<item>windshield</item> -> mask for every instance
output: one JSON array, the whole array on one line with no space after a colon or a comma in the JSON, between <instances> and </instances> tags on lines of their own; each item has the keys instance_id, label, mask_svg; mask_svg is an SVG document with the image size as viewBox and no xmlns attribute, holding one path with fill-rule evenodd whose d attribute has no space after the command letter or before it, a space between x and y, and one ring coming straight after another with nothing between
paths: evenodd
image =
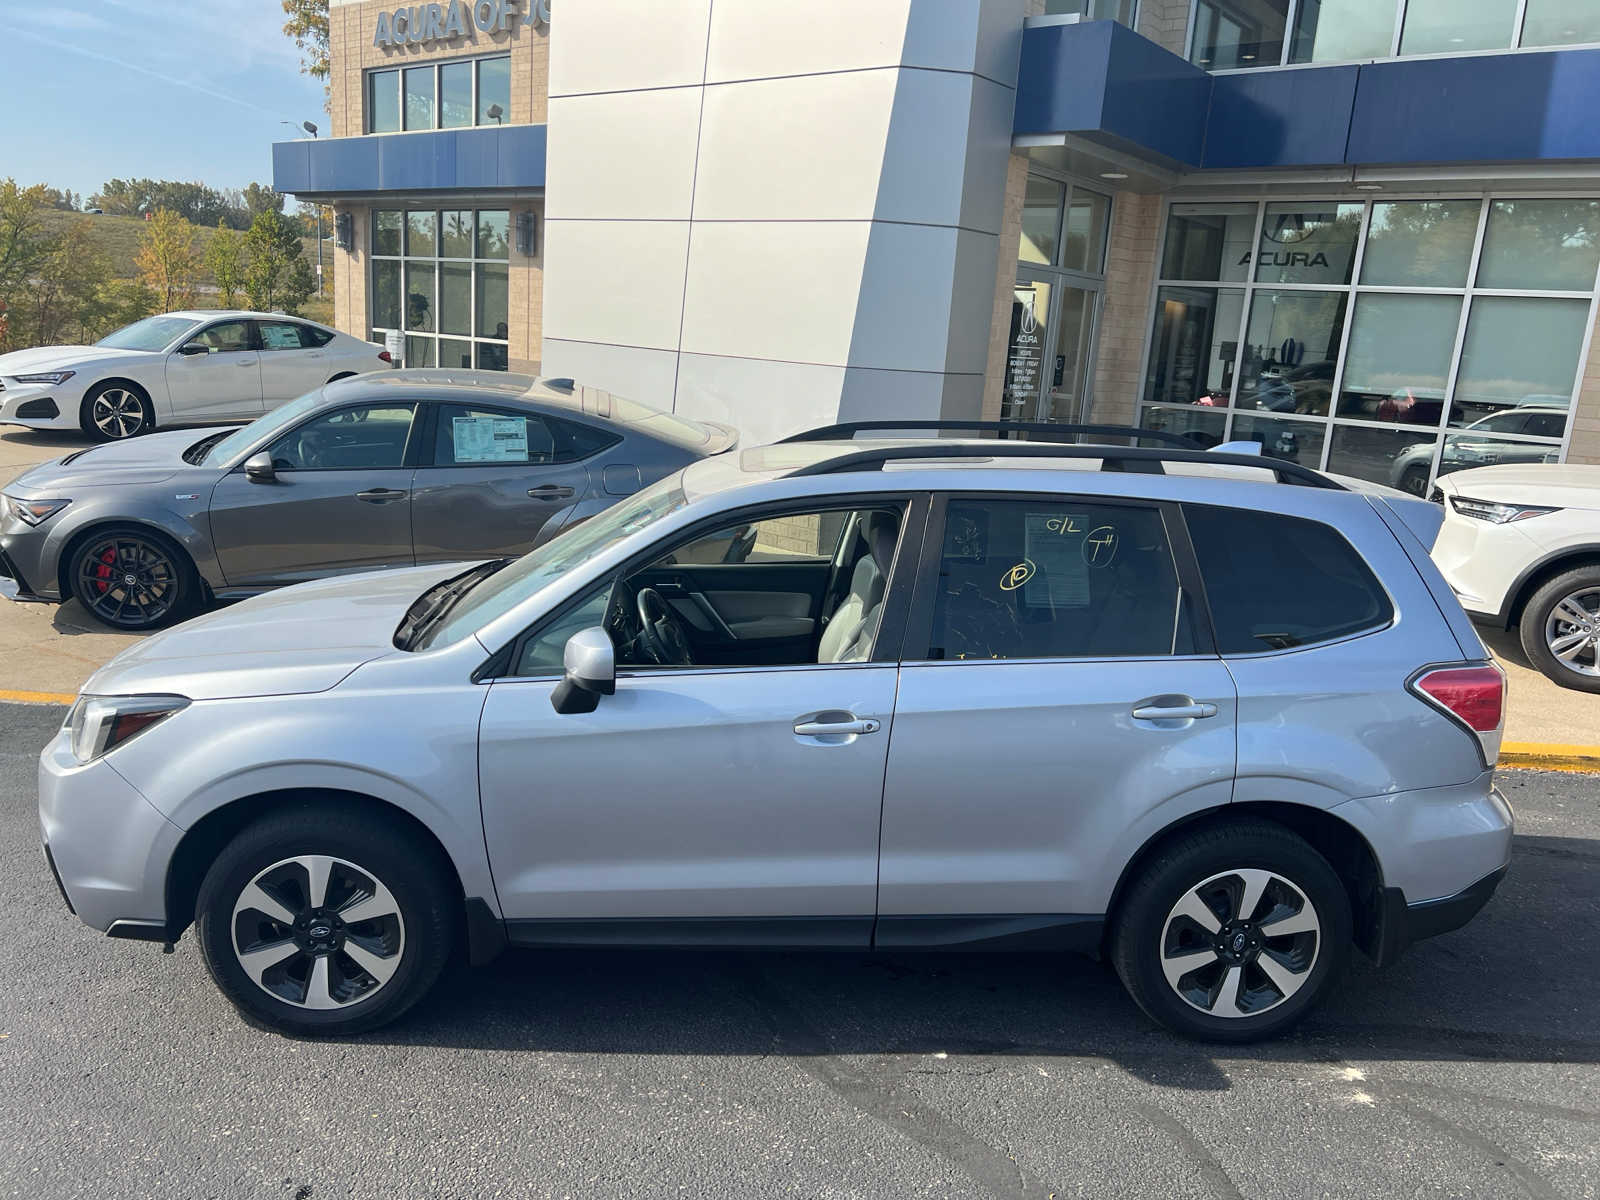
<instances>
[{"instance_id":1,"label":"windshield","mask_svg":"<svg viewBox=\"0 0 1600 1200\"><path fill-rule=\"evenodd\" d=\"M320 388L272 411L261 418L240 428L212 446L199 465L221 466L260 440L284 429L316 407L322 398L322 392Z\"/></svg>"},{"instance_id":2,"label":"windshield","mask_svg":"<svg viewBox=\"0 0 1600 1200\"><path fill-rule=\"evenodd\" d=\"M95 344L103 347L141 351L160 351L180 337L183 333L199 324L197 320L187 317L153 316L123 327L101 339Z\"/></svg>"},{"instance_id":3,"label":"windshield","mask_svg":"<svg viewBox=\"0 0 1600 1200\"><path fill-rule=\"evenodd\" d=\"M639 531L688 504L680 485L680 471L560 535L495 573L461 597L446 620L437 625L416 648L449 644L470 635L620 539Z\"/></svg>"}]
</instances>

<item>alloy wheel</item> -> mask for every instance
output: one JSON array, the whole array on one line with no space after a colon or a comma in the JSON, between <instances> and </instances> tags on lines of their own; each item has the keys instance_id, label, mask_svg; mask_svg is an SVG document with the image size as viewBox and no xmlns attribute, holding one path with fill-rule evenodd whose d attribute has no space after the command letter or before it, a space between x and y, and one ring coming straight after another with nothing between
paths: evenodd
<instances>
[{"instance_id":1,"label":"alloy wheel","mask_svg":"<svg viewBox=\"0 0 1600 1200\"><path fill-rule=\"evenodd\" d=\"M1551 609L1545 625L1545 642L1552 656L1565 668L1581 675L1600 678L1600 588L1589 587L1572 593L1558 601Z\"/></svg>"},{"instance_id":2,"label":"alloy wheel","mask_svg":"<svg viewBox=\"0 0 1600 1200\"><path fill-rule=\"evenodd\" d=\"M368 999L392 981L405 953L405 929L398 905L388 888L370 872L346 860L326 855L302 855L275 863L258 873L237 897L232 913L231 942L238 964L257 986L278 1000L305 1010L337 1010Z\"/></svg>"},{"instance_id":3,"label":"alloy wheel","mask_svg":"<svg viewBox=\"0 0 1600 1200\"><path fill-rule=\"evenodd\" d=\"M115 626L149 627L168 616L179 601L180 577L177 565L166 551L152 542L132 535L109 538L90 548L80 561L78 598L98 617Z\"/></svg>"},{"instance_id":4,"label":"alloy wheel","mask_svg":"<svg viewBox=\"0 0 1600 1200\"><path fill-rule=\"evenodd\" d=\"M1306 892L1281 874L1261 869L1239 869L1216 874L1187 891L1172 907L1163 925L1159 960L1167 982L1186 1004L1208 1015L1225 1018L1253 1017L1280 1005L1301 989L1310 978L1321 948L1321 922Z\"/></svg>"},{"instance_id":5,"label":"alloy wheel","mask_svg":"<svg viewBox=\"0 0 1600 1200\"><path fill-rule=\"evenodd\" d=\"M143 431L146 421L144 402L140 395L123 388L108 388L97 395L91 403L90 416L97 429L108 439L119 440L135 436Z\"/></svg>"}]
</instances>

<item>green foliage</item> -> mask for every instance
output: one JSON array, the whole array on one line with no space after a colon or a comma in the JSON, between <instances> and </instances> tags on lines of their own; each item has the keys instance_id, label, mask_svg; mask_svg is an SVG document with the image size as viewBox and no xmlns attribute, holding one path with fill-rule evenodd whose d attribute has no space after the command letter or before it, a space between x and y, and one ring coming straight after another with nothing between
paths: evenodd
<instances>
[{"instance_id":1,"label":"green foliage","mask_svg":"<svg viewBox=\"0 0 1600 1200\"><path fill-rule=\"evenodd\" d=\"M242 194L244 207L251 220L264 211L283 212L284 196L264 184L253 182L244 189Z\"/></svg>"},{"instance_id":2,"label":"green foliage","mask_svg":"<svg viewBox=\"0 0 1600 1200\"><path fill-rule=\"evenodd\" d=\"M219 190L197 182L144 179L113 179L106 182L99 193L90 198L90 206L101 208L106 215L139 216L166 208L196 225L210 228L222 222L235 229L245 230L258 213L270 209L282 211L283 197L264 184L253 183L242 190Z\"/></svg>"},{"instance_id":3,"label":"green foliage","mask_svg":"<svg viewBox=\"0 0 1600 1200\"><path fill-rule=\"evenodd\" d=\"M136 261L142 280L157 297L163 312L188 307L192 303L201 261L195 249L195 229L189 221L172 210L158 209L148 222Z\"/></svg>"},{"instance_id":4,"label":"green foliage","mask_svg":"<svg viewBox=\"0 0 1600 1200\"><path fill-rule=\"evenodd\" d=\"M315 277L304 257L299 223L273 210L258 214L242 241L245 262L243 286L252 308L264 311L279 309L294 313L316 289Z\"/></svg>"},{"instance_id":5,"label":"green foliage","mask_svg":"<svg viewBox=\"0 0 1600 1200\"><path fill-rule=\"evenodd\" d=\"M243 237L220 221L204 254L204 261L220 292L221 308L235 308L244 282Z\"/></svg>"},{"instance_id":6,"label":"green foliage","mask_svg":"<svg viewBox=\"0 0 1600 1200\"><path fill-rule=\"evenodd\" d=\"M326 84L330 73L329 38L329 0L280 0L286 19L283 32L293 39L302 53L302 71Z\"/></svg>"}]
</instances>

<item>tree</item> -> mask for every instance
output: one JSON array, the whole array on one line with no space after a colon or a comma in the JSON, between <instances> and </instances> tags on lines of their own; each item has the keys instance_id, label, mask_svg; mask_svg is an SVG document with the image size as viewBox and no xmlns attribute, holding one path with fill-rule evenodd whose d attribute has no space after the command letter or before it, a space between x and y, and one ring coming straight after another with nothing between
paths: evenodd
<instances>
[{"instance_id":1,"label":"tree","mask_svg":"<svg viewBox=\"0 0 1600 1200\"><path fill-rule=\"evenodd\" d=\"M52 249L52 243L39 214L45 202L46 189L41 185L22 189L11 177L0 182L0 310L8 314L0 335L0 351L27 344L25 323L18 312L40 268Z\"/></svg>"},{"instance_id":2,"label":"tree","mask_svg":"<svg viewBox=\"0 0 1600 1200\"><path fill-rule=\"evenodd\" d=\"M167 208L160 208L155 211L141 235L140 247L135 259L142 280L158 298L166 312L188 305L192 300L200 263L195 248L195 231L193 225L181 215Z\"/></svg>"},{"instance_id":3,"label":"tree","mask_svg":"<svg viewBox=\"0 0 1600 1200\"><path fill-rule=\"evenodd\" d=\"M291 313L296 311L315 290L315 277L304 258L298 222L292 221L279 212L269 210L258 214L243 239L244 266L244 290L253 308L265 311L281 308Z\"/></svg>"},{"instance_id":4,"label":"tree","mask_svg":"<svg viewBox=\"0 0 1600 1200\"><path fill-rule=\"evenodd\" d=\"M269 186L252 181L242 192L242 202L249 221L253 221L256 216L265 211L283 212L284 196L276 192Z\"/></svg>"},{"instance_id":5,"label":"tree","mask_svg":"<svg viewBox=\"0 0 1600 1200\"><path fill-rule=\"evenodd\" d=\"M205 264L212 274L221 295L222 308L234 308L244 281L243 237L220 221L205 253Z\"/></svg>"},{"instance_id":6,"label":"tree","mask_svg":"<svg viewBox=\"0 0 1600 1200\"><path fill-rule=\"evenodd\" d=\"M302 72L323 81L326 94L330 73L329 33L329 0L281 0L283 11L287 19L283 27L285 33L294 40L302 55Z\"/></svg>"},{"instance_id":7,"label":"tree","mask_svg":"<svg viewBox=\"0 0 1600 1200\"><path fill-rule=\"evenodd\" d=\"M17 306L30 345L46 345L85 340L84 334L98 325L105 307L104 284L113 271L109 255L97 245L90 220L77 218L56 238L36 271L31 287Z\"/></svg>"}]
</instances>

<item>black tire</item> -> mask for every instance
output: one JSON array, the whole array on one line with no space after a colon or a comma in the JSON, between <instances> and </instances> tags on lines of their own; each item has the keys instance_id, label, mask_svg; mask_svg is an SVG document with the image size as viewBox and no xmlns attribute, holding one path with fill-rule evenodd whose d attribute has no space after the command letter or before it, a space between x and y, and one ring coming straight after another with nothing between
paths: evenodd
<instances>
[{"instance_id":1,"label":"black tire","mask_svg":"<svg viewBox=\"0 0 1600 1200\"><path fill-rule=\"evenodd\" d=\"M377 1028L398 1018L431 989L451 956L461 908L436 849L364 808L306 803L274 813L243 829L220 853L203 880L197 899L196 931L203 958L216 985L250 1024L294 1036L348 1036ZM324 897L328 912L355 911L363 892L351 889L353 880L377 881L373 896L379 907L394 904L399 925L385 918L338 928L313 952L299 947L327 918L313 908L306 924L288 927L297 937L291 957L261 973L265 983L257 983L242 964L236 938L264 936L269 949L278 933L270 919L264 926L250 908L235 923L235 908L247 888L277 864L287 864L267 878L287 880L275 895L291 899L285 906L293 913L294 879L307 876L289 861L310 856L336 859ZM324 977L350 993L325 1010L305 1007L317 959L327 960ZM398 961L384 980L367 974L349 953L349 944L358 939L369 949L387 938L384 961ZM281 998L304 986L300 1000Z\"/></svg>"},{"instance_id":2,"label":"black tire","mask_svg":"<svg viewBox=\"0 0 1600 1200\"><path fill-rule=\"evenodd\" d=\"M1591 627L1586 630L1579 620L1562 621L1557 610L1563 601L1574 602L1593 613L1600 604L1600 566L1584 566L1565 572L1549 580L1536 590L1523 609L1519 624L1519 635L1522 647L1532 665L1553 682L1570 689L1600 694L1600 673L1586 674L1584 670L1600 670L1600 612L1596 613ZM1589 638L1581 639L1574 665L1565 664L1551 647L1549 628L1553 617L1557 619L1559 629L1566 629L1570 638L1587 631Z\"/></svg>"},{"instance_id":3,"label":"black tire","mask_svg":"<svg viewBox=\"0 0 1600 1200\"><path fill-rule=\"evenodd\" d=\"M86 395L80 407L80 425L86 435L100 442L124 440L152 431L156 426L150 396L139 386L125 380L110 380L95 385Z\"/></svg>"},{"instance_id":4,"label":"black tire","mask_svg":"<svg viewBox=\"0 0 1600 1200\"><path fill-rule=\"evenodd\" d=\"M1147 1015L1176 1033L1203 1040L1232 1043L1252 1042L1281 1034L1305 1015L1335 981L1348 961L1353 928L1348 897L1335 871L1313 847L1287 829L1268 820L1233 819L1175 835L1143 864L1114 915L1110 942L1111 960L1126 989ZM1175 910L1209 881L1214 892L1242 899L1242 875L1245 871L1269 873L1274 879L1261 894L1272 906L1259 902L1251 915L1259 921L1221 922L1215 904L1208 905L1221 930L1213 936ZM1219 1016L1179 994L1179 986L1222 1010L1227 980L1235 966L1241 983L1228 998L1243 1015ZM1312 933L1263 938L1261 928L1300 920L1308 902L1318 928ZM1258 962L1270 952L1275 972L1294 979L1287 993L1270 979ZM1208 952L1216 961L1203 960L1172 983L1162 964L1202 960ZM1212 943L1223 943L1232 954L1241 933L1245 944L1239 956L1225 959ZM1303 906L1294 908L1295 892Z\"/></svg>"},{"instance_id":5,"label":"black tire","mask_svg":"<svg viewBox=\"0 0 1600 1200\"><path fill-rule=\"evenodd\" d=\"M191 557L173 540L158 531L140 525L118 525L99 528L77 541L68 559L67 574L68 591L97 619L119 631L140 632L159 628L184 618L199 607L205 591Z\"/></svg>"},{"instance_id":6,"label":"black tire","mask_svg":"<svg viewBox=\"0 0 1600 1200\"><path fill-rule=\"evenodd\" d=\"M1428 490L1429 467L1414 465L1406 468L1399 481L1399 488L1411 495L1421 498L1426 498Z\"/></svg>"}]
</instances>

